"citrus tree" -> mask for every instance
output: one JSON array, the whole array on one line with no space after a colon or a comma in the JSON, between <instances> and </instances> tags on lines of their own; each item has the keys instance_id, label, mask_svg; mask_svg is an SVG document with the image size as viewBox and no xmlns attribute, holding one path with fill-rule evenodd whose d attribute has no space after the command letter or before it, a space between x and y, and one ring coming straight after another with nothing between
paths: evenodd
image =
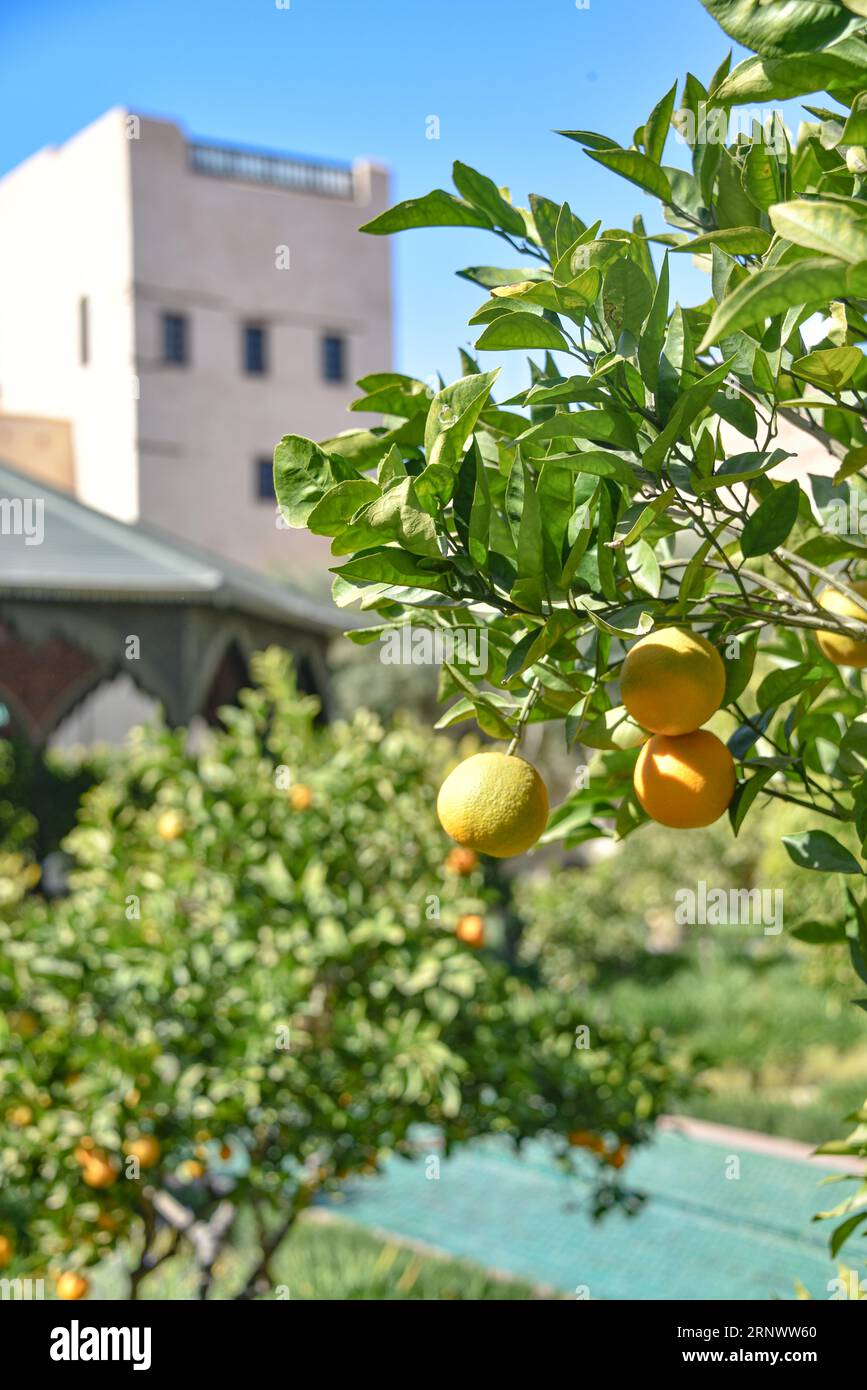
<instances>
[{"instance_id":1,"label":"citrus tree","mask_svg":"<svg viewBox=\"0 0 867 1390\"><path fill-rule=\"evenodd\" d=\"M453 193L440 189L397 205L361 229L374 236L436 225L486 229L507 249L506 262L459 271L485 294L472 318L477 356L462 352L462 377L434 393L422 381L391 372L365 377L352 408L383 415L380 427L349 430L320 444L287 435L275 451L275 485L285 520L332 538L335 600L377 612L381 625L351 634L365 642L398 625L485 631L488 668L448 661L442 670L443 726L470 719L508 750L463 771L463 789L446 788L443 822L459 841L499 855L533 842L540 832L539 796L504 804L490 836L490 811L504 788L533 783L517 754L527 723L556 721L563 726L567 755L593 756L592 776L550 814L541 840L571 847L598 836L626 837L650 817L684 830L729 815L733 835L773 797L800 807L804 825L785 842L795 863L833 876L840 909L800 930L807 940L848 942L856 972L867 984L867 903L862 882L867 824L867 725L860 671L867 663L867 554L863 534L867 446L867 9L861 0L703 0L730 35L755 53L733 68L730 57L703 83L693 73L667 91L635 132L560 131L587 156L658 202L662 219L609 228L588 209L532 192L525 207L489 177L456 161ZM503 352L529 352L526 387L504 400L495 395L497 371L481 367ZM671 277L684 254L707 271L707 295L689 308L672 301ZM829 465L819 477L779 469L802 443L823 446ZM867 1187L841 1205L834 1248L867 1220ZM867 1156L867 1111L849 1139L823 1151ZM779 103L806 97L797 134L790 132ZM718 709L729 715L725 741L702 726Z\"/></svg>"},{"instance_id":2,"label":"citrus tree","mask_svg":"<svg viewBox=\"0 0 867 1390\"><path fill-rule=\"evenodd\" d=\"M656 1034L596 1026L585 1007L509 973L500 951L497 913L475 853L450 849L435 820L436 782L454 755L452 745L408 726L384 730L370 714L323 729L315 725L316 701L298 694L286 655L271 650L256 659L257 687L221 715L225 724L193 752L184 730L142 729L87 797L66 847L75 859L70 896L49 905L35 898L0 909L0 1260L16 1276L54 1274L58 1296L77 1299L88 1291L88 1268L116 1250L132 1253L131 1297L157 1265L181 1251L196 1258L200 1296L209 1296L220 1251L235 1235L239 1212L258 1231L258 1251L236 1296L246 1299L272 1288L271 1259L299 1211L352 1176L375 1173L385 1154L438 1156L439 1146L417 1140L416 1125L435 1125L445 1150L480 1133L514 1141L550 1134L563 1161L585 1163L595 1210L638 1202L616 1173L679 1085Z\"/></svg>"}]
</instances>

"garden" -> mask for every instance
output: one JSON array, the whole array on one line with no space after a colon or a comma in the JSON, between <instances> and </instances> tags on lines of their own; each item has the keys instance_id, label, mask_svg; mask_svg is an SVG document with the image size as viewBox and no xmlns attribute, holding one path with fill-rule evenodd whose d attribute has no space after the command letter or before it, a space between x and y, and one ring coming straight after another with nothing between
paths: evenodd
<instances>
[{"instance_id":1,"label":"garden","mask_svg":"<svg viewBox=\"0 0 867 1390\"><path fill-rule=\"evenodd\" d=\"M571 1292L352 1223L353 1195L389 1182L396 1165L428 1166L446 1192L449 1166L478 1151L548 1156L598 1230L626 1221L637 1249L652 1196L634 1175L665 1117L686 1117L802 1143L839 1166L819 1217L830 1260L856 1275L848 1296L864 1296L867 1130L867 724L861 671L867 667L867 546L860 526L867 444L867 8L859 2L702 0L747 58L671 87L627 144L594 129L564 130L564 187L588 158L632 185L638 211L629 227L604 227L590 209L532 192L525 207L489 176L456 162L453 187L399 203L361 229L376 237L427 226L483 228L506 263L461 269L480 297L459 378L430 383L389 371L363 378L353 407L382 421L317 442L289 433L276 446L273 478L284 521L330 541L336 606L356 612L353 698L328 724L276 647L255 657L250 686L204 737L156 724L91 764L33 769L22 752L0 743L0 1264L9 1279L41 1279L59 1299L556 1298ZM435 633L445 645L432 732L425 700L388 714L362 706L389 635ZM59 840L67 860L67 891L41 892L39 857ZM706 297L684 308L671 291L685 256L706 276ZM526 358L526 385L503 398L498 365L510 353ZM58 830L57 797L34 795L37 779L65 787L76 810ZM811 473L797 450L819 445L828 467Z\"/></svg>"}]
</instances>

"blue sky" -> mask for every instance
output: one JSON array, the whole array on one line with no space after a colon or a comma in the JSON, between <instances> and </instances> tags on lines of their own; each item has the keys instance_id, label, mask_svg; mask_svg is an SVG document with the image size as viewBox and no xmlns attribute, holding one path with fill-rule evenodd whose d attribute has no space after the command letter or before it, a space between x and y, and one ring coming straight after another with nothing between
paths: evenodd
<instances>
[{"instance_id":1,"label":"blue sky","mask_svg":"<svg viewBox=\"0 0 867 1390\"><path fill-rule=\"evenodd\" d=\"M595 128L627 144L663 92L690 68L706 82L731 45L697 0L594 0L580 10L573 0L290 0L288 9L271 0L20 0L4 0L0 8L0 173L45 144L59 143L113 105L178 119L195 135L338 159L370 154L391 166L395 200L449 185L452 160L459 158L508 186L519 203L532 191L568 201L587 222L601 216L606 225L626 225L637 210L658 230L655 202L594 164L577 145L551 133L556 128ZM408 232L394 239L397 367L423 377L439 369L450 380L459 374L456 344L472 342L465 320L485 295L453 274L468 264L513 264L514 254L483 232L446 229ZM703 298L697 274L680 258L681 286ZM426 139L427 117L439 116L440 139ZM671 163L682 160L683 150L672 143Z\"/></svg>"}]
</instances>

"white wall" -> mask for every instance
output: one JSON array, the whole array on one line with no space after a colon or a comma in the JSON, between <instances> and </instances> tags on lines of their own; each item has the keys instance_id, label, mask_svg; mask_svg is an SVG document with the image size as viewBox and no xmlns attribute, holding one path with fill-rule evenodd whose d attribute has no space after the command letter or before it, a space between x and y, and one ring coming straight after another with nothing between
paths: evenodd
<instances>
[{"instance_id":1,"label":"white wall","mask_svg":"<svg viewBox=\"0 0 867 1390\"><path fill-rule=\"evenodd\" d=\"M184 134L173 124L142 119L140 139L131 143L137 350L140 384L140 507L142 519L237 560L295 574L328 565L328 548L304 534L277 529L273 504L256 499L254 460L269 456L282 433L298 433L318 439L372 419L346 413L358 376L391 367L390 255L387 239L359 236L357 228L389 203L385 171L365 165L356 168L355 197L343 199L215 177L189 169ZM191 360L185 368L162 363L162 313L176 311L189 319ZM263 323L268 331L269 371L265 377L246 376L242 368L242 325L247 321ZM345 337L347 348L347 381L330 385L321 376L321 336L332 331ZM278 247L289 247L290 269L277 268Z\"/></svg>"},{"instance_id":2,"label":"white wall","mask_svg":"<svg viewBox=\"0 0 867 1390\"><path fill-rule=\"evenodd\" d=\"M0 181L0 413L17 415L40 415L71 421L76 459L76 489L81 500L130 521L137 513L136 416L133 384L132 239L129 192L129 144L125 134L125 112L113 110L58 149L45 148ZM79 299L89 297L90 363L82 367L79 358Z\"/></svg>"}]
</instances>

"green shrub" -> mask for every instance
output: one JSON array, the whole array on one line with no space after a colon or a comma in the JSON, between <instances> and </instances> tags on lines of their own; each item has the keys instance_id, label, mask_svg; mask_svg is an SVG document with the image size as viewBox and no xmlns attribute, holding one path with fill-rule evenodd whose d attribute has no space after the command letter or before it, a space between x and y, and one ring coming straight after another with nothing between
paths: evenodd
<instances>
[{"instance_id":1,"label":"green shrub","mask_svg":"<svg viewBox=\"0 0 867 1390\"><path fill-rule=\"evenodd\" d=\"M178 1236L182 1208L228 1235L238 1210L251 1207L260 1218L262 1252L242 1296L267 1286L271 1249L314 1194L336 1187L349 1175L374 1172L386 1153L412 1155L414 1126L434 1122L447 1148L481 1133L521 1139L549 1132L565 1157L569 1130L584 1129L607 1136L610 1146L641 1143L677 1085L656 1034L599 1026L578 1001L537 989L510 971L493 943L477 953L455 938L458 917L487 911L482 876L444 873L447 845L434 816L435 787L454 748L407 725L386 730L369 714L326 729L314 727L315 701L297 694L285 656L272 650L255 664L260 687L223 712L224 725L195 753L184 732L144 728L87 797L67 847L77 860L70 897L50 906L34 899L0 926L0 1082L7 1105L0 1121L0 1229L12 1237L25 1269L85 1267L127 1240L141 1252L132 1290ZM635 1203L604 1162L588 1158L600 1176L597 1204ZM155 1135L161 1150L157 1165L140 1170L123 1155L126 1143ZM200 1257L202 1294L209 1289L215 1249ZM590 1025L590 1048L575 1046L578 1026Z\"/></svg>"}]
</instances>

